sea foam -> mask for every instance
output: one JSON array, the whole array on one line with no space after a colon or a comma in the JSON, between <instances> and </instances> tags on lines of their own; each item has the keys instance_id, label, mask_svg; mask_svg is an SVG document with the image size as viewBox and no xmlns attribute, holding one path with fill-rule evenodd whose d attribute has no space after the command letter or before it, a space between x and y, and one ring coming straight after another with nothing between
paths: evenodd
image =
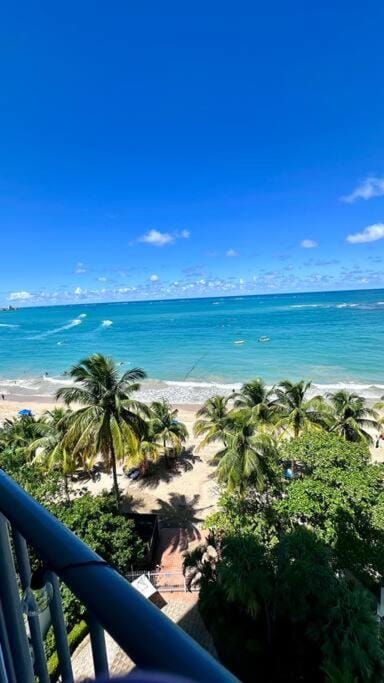
<instances>
[{"instance_id":1,"label":"sea foam","mask_svg":"<svg viewBox=\"0 0 384 683\"><path fill-rule=\"evenodd\" d=\"M70 321L66 324L57 328L55 328L29 338L30 340L34 340L43 339L49 336L54 335L72 328L82 324L83 320L80 316Z\"/></svg>"},{"instance_id":2,"label":"sea foam","mask_svg":"<svg viewBox=\"0 0 384 683\"><path fill-rule=\"evenodd\" d=\"M241 383L234 383L198 381L179 381L150 379L142 382L137 399L148 402L164 398L175 404L200 404L215 395L230 395L240 390ZM70 386L74 383L70 378L62 376L44 376L39 378L7 379L0 379L0 392L19 399L53 397L59 387ZM352 392L364 397L370 402L378 401L384 394L384 384L373 384L353 382L337 382L328 384L312 383L308 396L320 395L324 396L342 389ZM267 386L272 389L272 384Z\"/></svg>"}]
</instances>

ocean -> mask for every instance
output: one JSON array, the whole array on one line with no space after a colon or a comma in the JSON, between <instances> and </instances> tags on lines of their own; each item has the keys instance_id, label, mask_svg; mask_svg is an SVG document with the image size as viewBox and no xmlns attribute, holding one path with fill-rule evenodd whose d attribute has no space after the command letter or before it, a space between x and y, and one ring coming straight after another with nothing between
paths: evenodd
<instances>
[{"instance_id":1,"label":"ocean","mask_svg":"<svg viewBox=\"0 0 384 683\"><path fill-rule=\"evenodd\" d=\"M269 385L286 378L294 380L303 378L314 383L313 390L324 392L345 386L371 399L384 395L384 290L312 293L117 303L89 304L49 307L24 308L14 311L0 312L0 391L8 396L49 396L68 381L64 374L75 362L95 351L113 356L122 368L142 367L149 377L143 386L141 398L148 400L164 396L174 403L199 403L212 394L229 392L253 377L262 377ZM269 341L258 341L265 336Z\"/></svg>"}]
</instances>

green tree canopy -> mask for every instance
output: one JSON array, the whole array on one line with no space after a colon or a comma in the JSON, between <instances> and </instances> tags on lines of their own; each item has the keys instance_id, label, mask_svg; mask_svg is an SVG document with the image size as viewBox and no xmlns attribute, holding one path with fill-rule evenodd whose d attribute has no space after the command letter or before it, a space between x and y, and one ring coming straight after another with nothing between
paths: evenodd
<instances>
[{"instance_id":1,"label":"green tree canopy","mask_svg":"<svg viewBox=\"0 0 384 683\"><path fill-rule=\"evenodd\" d=\"M384 494L384 469L382 465L370 464L367 446L363 443L348 443L342 438L332 434L320 433L304 436L282 445L280 452L283 457L288 459L293 457L308 466L308 473L301 479L296 479L289 484L288 495L273 504L282 524L287 528L297 524L304 524L312 530L335 551L335 560L340 569L353 571L360 579L369 584L372 576L372 570L384 575L384 517L382 524L378 512L383 504Z\"/></svg>"},{"instance_id":2,"label":"green tree canopy","mask_svg":"<svg viewBox=\"0 0 384 683\"><path fill-rule=\"evenodd\" d=\"M373 602L368 593L357 584L334 572L332 551L308 529L298 527L280 536L279 543L269 548L252 535L226 536L217 544L219 559L212 564L206 564L201 574L200 609L213 634L220 653L224 660L244 682L253 681L256 670L261 680L288 681L309 680L318 682L326 680L377 682L382 681L384 654L379 637L379 629L374 613Z\"/></svg>"},{"instance_id":3,"label":"green tree canopy","mask_svg":"<svg viewBox=\"0 0 384 683\"><path fill-rule=\"evenodd\" d=\"M218 510L205 521L216 540L219 559L201 572L201 610L214 635L217 647L226 664L244 681L253 681L256 670L263 680L286 681L309 680L354 683L359 680L369 683L382 681L384 656L375 613L378 590L384 570L384 466L370 463L370 455L366 442L349 442L333 433L314 431L279 443L280 461L294 460L302 465L303 475L285 483L280 475L280 486L275 485L267 498L250 485L241 497L230 491L223 491Z\"/></svg>"}]
</instances>

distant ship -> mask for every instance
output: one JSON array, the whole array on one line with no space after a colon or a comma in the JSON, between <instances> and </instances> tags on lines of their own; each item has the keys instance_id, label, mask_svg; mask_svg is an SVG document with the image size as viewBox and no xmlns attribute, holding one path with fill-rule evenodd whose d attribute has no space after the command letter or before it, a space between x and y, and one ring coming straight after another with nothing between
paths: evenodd
<instances>
[{"instance_id":1,"label":"distant ship","mask_svg":"<svg viewBox=\"0 0 384 683\"><path fill-rule=\"evenodd\" d=\"M262 336L258 338L258 342L265 343L270 341L270 338L267 336Z\"/></svg>"}]
</instances>

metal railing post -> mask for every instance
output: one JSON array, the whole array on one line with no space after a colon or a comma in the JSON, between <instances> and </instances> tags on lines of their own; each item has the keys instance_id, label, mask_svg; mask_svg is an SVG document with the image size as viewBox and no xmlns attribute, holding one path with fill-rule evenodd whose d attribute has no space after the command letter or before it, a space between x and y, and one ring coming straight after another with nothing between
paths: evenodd
<instances>
[{"instance_id":1,"label":"metal railing post","mask_svg":"<svg viewBox=\"0 0 384 683\"><path fill-rule=\"evenodd\" d=\"M2 661L5 669L6 677L6 683L17 683L13 663L12 658L4 616L2 611L1 602L0 603L0 641L2 656Z\"/></svg>"},{"instance_id":2,"label":"metal railing post","mask_svg":"<svg viewBox=\"0 0 384 683\"><path fill-rule=\"evenodd\" d=\"M8 678L4 659L3 654L2 648L0 642L0 683L8 683Z\"/></svg>"},{"instance_id":3,"label":"metal railing post","mask_svg":"<svg viewBox=\"0 0 384 683\"><path fill-rule=\"evenodd\" d=\"M6 518L0 512L0 584L1 600L5 622L7 628L8 636L13 662L16 680L25 683L34 683L34 675L28 641L21 606L21 602L16 579L16 573L11 550L7 522Z\"/></svg>"},{"instance_id":4,"label":"metal railing post","mask_svg":"<svg viewBox=\"0 0 384 683\"><path fill-rule=\"evenodd\" d=\"M139 667L180 675L195 680L217 683L234 683L236 679L180 628L170 620L128 583L125 579L20 487L0 469L0 510L32 546L52 572L51 579L54 595L50 605L63 681L68 683L73 681L66 631L63 619L57 574L74 594L95 617L100 624ZM7 624L13 624L13 610L6 614L4 609ZM25 683L30 683L30 676L16 677ZM126 622L128 617L132 627ZM0 590L2 577L0 572Z\"/></svg>"},{"instance_id":5,"label":"metal railing post","mask_svg":"<svg viewBox=\"0 0 384 683\"><path fill-rule=\"evenodd\" d=\"M87 613L86 621L87 621L89 627L91 644L94 667L94 672L96 677L103 676L104 678L109 677L109 670L106 647L104 631L100 624L97 620L91 613Z\"/></svg>"},{"instance_id":6,"label":"metal railing post","mask_svg":"<svg viewBox=\"0 0 384 683\"><path fill-rule=\"evenodd\" d=\"M49 606L55 638L56 649L59 661L61 675L63 683L73 683L74 679L73 674L67 634L62 607L59 582L57 576L52 572L47 572L45 579L51 583L53 590L53 596Z\"/></svg>"},{"instance_id":7,"label":"metal railing post","mask_svg":"<svg viewBox=\"0 0 384 683\"><path fill-rule=\"evenodd\" d=\"M48 673L46 660L36 601L32 598L36 613L28 616L28 621L30 630L31 640L35 658L35 668L40 683L50 683L50 679ZM24 591L30 587L31 575L31 571L26 541L17 530L13 528L12 530L15 552L20 579L21 586Z\"/></svg>"}]
</instances>

